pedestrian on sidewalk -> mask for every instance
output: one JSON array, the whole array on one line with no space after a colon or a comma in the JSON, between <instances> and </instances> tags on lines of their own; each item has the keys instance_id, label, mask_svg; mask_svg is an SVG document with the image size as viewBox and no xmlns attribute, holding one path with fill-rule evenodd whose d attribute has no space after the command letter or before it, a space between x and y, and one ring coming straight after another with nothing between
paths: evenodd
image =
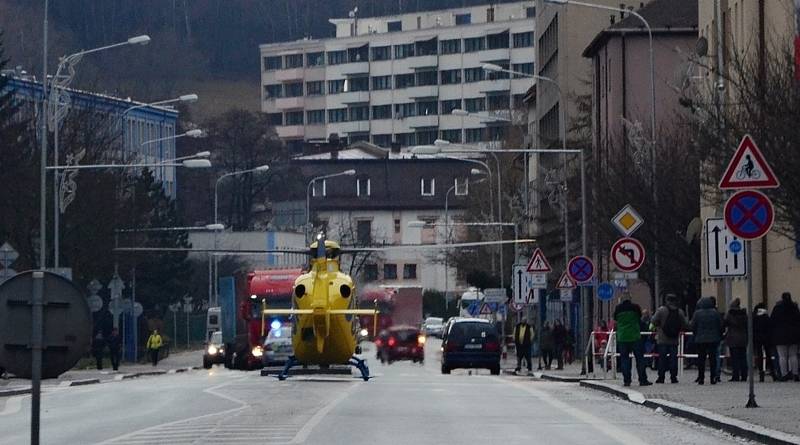
<instances>
[{"instance_id":1,"label":"pedestrian on sidewalk","mask_svg":"<svg viewBox=\"0 0 800 445\"><path fill-rule=\"evenodd\" d=\"M92 345L92 353L95 358L96 362L96 366L97 370L102 370L103 366L102 362L103 360L105 345L105 340L103 335L102 330L98 329L93 338Z\"/></svg>"},{"instance_id":2,"label":"pedestrian on sidewalk","mask_svg":"<svg viewBox=\"0 0 800 445\"><path fill-rule=\"evenodd\" d=\"M747 314L745 310L740 307L741 303L739 298L735 298L730 304L729 309L724 318L725 338L725 343L729 349L732 374L730 381L736 382L741 381L746 381L748 377L748 367L746 355L747 341Z\"/></svg>"},{"instance_id":3,"label":"pedestrian on sidewalk","mask_svg":"<svg viewBox=\"0 0 800 445\"><path fill-rule=\"evenodd\" d=\"M717 352L721 340L722 332L722 319L719 313L716 309L712 297L704 297L698 301L696 310L690 322L690 327L693 331L695 344L698 355L698 375L696 382L701 385L704 385L705 369L705 365L706 359L710 359L710 382L712 385L717 383L716 370L717 372L717 362L714 356Z\"/></svg>"},{"instance_id":4,"label":"pedestrian on sidewalk","mask_svg":"<svg viewBox=\"0 0 800 445\"><path fill-rule=\"evenodd\" d=\"M630 297L626 295L625 300L616 306L614 313L614 319L616 322L617 350L620 356L624 387L630 386L632 378L631 373L631 361L630 354L633 353L635 357L638 376L640 386L648 386L653 384L647 380L642 341L640 331L640 321L642 314L641 308L637 305L631 302Z\"/></svg>"},{"instance_id":5,"label":"pedestrian on sidewalk","mask_svg":"<svg viewBox=\"0 0 800 445\"><path fill-rule=\"evenodd\" d=\"M561 320L556 319L554 322L553 333L553 345L554 343L553 353L557 362L557 370L563 370L563 356L564 346L566 342L567 331Z\"/></svg>"},{"instance_id":6,"label":"pedestrian on sidewalk","mask_svg":"<svg viewBox=\"0 0 800 445\"><path fill-rule=\"evenodd\" d=\"M772 325L772 338L778 355L780 372L782 381L787 381L791 380L800 381L800 373L798 373L798 346L800 343L800 310L797 303L793 302L789 292L784 292L779 302L775 306L770 317Z\"/></svg>"},{"instance_id":7,"label":"pedestrian on sidewalk","mask_svg":"<svg viewBox=\"0 0 800 445\"><path fill-rule=\"evenodd\" d=\"M157 366L159 358L159 351L162 346L163 342L161 337L155 328L147 341L146 348L150 355L153 367Z\"/></svg>"},{"instance_id":8,"label":"pedestrian on sidewalk","mask_svg":"<svg viewBox=\"0 0 800 445\"><path fill-rule=\"evenodd\" d=\"M666 371L669 370L671 383L678 383L677 375L678 373L678 349L679 339L681 331L688 329L688 321L684 313L679 307L679 301L677 295L671 293L666 295L665 304L658 308L652 319L652 324L656 331L656 337L657 351L659 355L658 360L658 377L655 383L664 383L665 379Z\"/></svg>"},{"instance_id":9,"label":"pedestrian on sidewalk","mask_svg":"<svg viewBox=\"0 0 800 445\"><path fill-rule=\"evenodd\" d=\"M109 351L110 358L113 370L118 371L120 361L121 347L121 343L122 343L118 328L113 328L107 340L107 344Z\"/></svg>"},{"instance_id":10,"label":"pedestrian on sidewalk","mask_svg":"<svg viewBox=\"0 0 800 445\"><path fill-rule=\"evenodd\" d=\"M772 356L771 337L771 324L769 314L764 303L759 303L754 307L753 320L754 342L754 354L759 372L759 381L764 383L765 371L765 360L766 362L766 369L768 369L773 379L776 380L777 376L774 371Z\"/></svg>"},{"instance_id":11,"label":"pedestrian on sidewalk","mask_svg":"<svg viewBox=\"0 0 800 445\"><path fill-rule=\"evenodd\" d=\"M542 359L544 361L545 369L550 371L552 362L554 345L552 328L550 326L550 322L545 322L544 326L541 333L540 344Z\"/></svg>"},{"instance_id":12,"label":"pedestrian on sidewalk","mask_svg":"<svg viewBox=\"0 0 800 445\"><path fill-rule=\"evenodd\" d=\"M527 319L524 319L514 327L514 338L517 357L517 364L515 369L515 373L520 373L522 361L525 360L527 364L528 374L532 374L531 346L534 335L532 326L528 323Z\"/></svg>"}]
</instances>

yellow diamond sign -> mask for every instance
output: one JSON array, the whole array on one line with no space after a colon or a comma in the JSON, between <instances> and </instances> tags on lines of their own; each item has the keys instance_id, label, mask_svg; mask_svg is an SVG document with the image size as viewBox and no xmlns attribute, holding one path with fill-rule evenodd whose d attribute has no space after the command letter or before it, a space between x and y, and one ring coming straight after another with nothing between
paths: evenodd
<instances>
[{"instance_id":1,"label":"yellow diamond sign","mask_svg":"<svg viewBox=\"0 0 800 445\"><path fill-rule=\"evenodd\" d=\"M634 233L644 222L642 218L630 204L628 204L621 210L616 215L612 220L613 224L622 235L627 237Z\"/></svg>"}]
</instances>

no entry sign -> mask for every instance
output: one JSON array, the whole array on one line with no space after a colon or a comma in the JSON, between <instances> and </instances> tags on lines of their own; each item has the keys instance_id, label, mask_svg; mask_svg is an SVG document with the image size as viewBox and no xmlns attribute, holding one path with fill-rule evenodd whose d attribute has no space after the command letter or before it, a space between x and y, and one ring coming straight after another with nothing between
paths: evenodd
<instances>
[{"instance_id":1,"label":"no entry sign","mask_svg":"<svg viewBox=\"0 0 800 445\"><path fill-rule=\"evenodd\" d=\"M726 225L731 232L742 239L749 240L761 238L769 232L774 222L774 211L772 203L766 195L756 191L748 190L738 192L731 197L726 203L724 213Z\"/></svg>"}]
</instances>

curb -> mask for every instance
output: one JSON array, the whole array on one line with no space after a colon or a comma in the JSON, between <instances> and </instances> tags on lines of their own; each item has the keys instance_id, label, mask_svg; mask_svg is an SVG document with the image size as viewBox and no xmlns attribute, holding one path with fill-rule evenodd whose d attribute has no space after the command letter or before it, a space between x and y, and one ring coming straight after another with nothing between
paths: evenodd
<instances>
[{"instance_id":1,"label":"curb","mask_svg":"<svg viewBox=\"0 0 800 445\"><path fill-rule=\"evenodd\" d=\"M800 437L715 413L675 402L658 399L646 399L643 394L633 390L624 389L614 385L594 381L582 380L580 386L604 392L636 404L642 405L654 410L660 409L674 416L686 419L705 426L724 431L734 436L767 444L782 445L800 445Z\"/></svg>"},{"instance_id":2,"label":"curb","mask_svg":"<svg viewBox=\"0 0 800 445\"><path fill-rule=\"evenodd\" d=\"M64 386L71 386L69 387L77 386L81 386L94 384L98 384L102 381L98 378L95 378L91 379L87 379L70 381L69 384Z\"/></svg>"},{"instance_id":3,"label":"curb","mask_svg":"<svg viewBox=\"0 0 800 445\"><path fill-rule=\"evenodd\" d=\"M21 389L10 390L6 390L0 391L0 397L8 397L20 395L30 394L32 390L30 389L32 388L19 388Z\"/></svg>"},{"instance_id":4,"label":"curb","mask_svg":"<svg viewBox=\"0 0 800 445\"><path fill-rule=\"evenodd\" d=\"M550 374L547 374L539 372L535 372L534 375L538 378L542 380L546 380L551 381L573 383L579 383L583 381L591 381L595 380L595 379L578 376L566 376Z\"/></svg>"}]
</instances>

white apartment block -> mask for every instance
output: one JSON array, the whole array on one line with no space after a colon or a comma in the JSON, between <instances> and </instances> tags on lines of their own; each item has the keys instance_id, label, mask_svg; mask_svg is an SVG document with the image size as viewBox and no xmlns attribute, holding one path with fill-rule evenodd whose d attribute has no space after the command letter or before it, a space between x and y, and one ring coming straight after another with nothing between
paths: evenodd
<instances>
[{"instance_id":1,"label":"white apartment block","mask_svg":"<svg viewBox=\"0 0 800 445\"><path fill-rule=\"evenodd\" d=\"M491 63L523 73L534 74L534 33L535 1L524 1L381 17L336 19L329 20L336 28L336 38L314 39L260 45L262 75L262 111L268 114L280 137L294 150L300 151L303 141L324 140L334 133L347 142L368 141L387 148L394 142L402 146L431 144L438 138L456 142L476 143L499 139L514 106L521 103L525 93L533 83L533 79L485 72L481 64ZM455 116L450 113L455 109L463 109L478 116Z\"/></svg>"}]
</instances>

